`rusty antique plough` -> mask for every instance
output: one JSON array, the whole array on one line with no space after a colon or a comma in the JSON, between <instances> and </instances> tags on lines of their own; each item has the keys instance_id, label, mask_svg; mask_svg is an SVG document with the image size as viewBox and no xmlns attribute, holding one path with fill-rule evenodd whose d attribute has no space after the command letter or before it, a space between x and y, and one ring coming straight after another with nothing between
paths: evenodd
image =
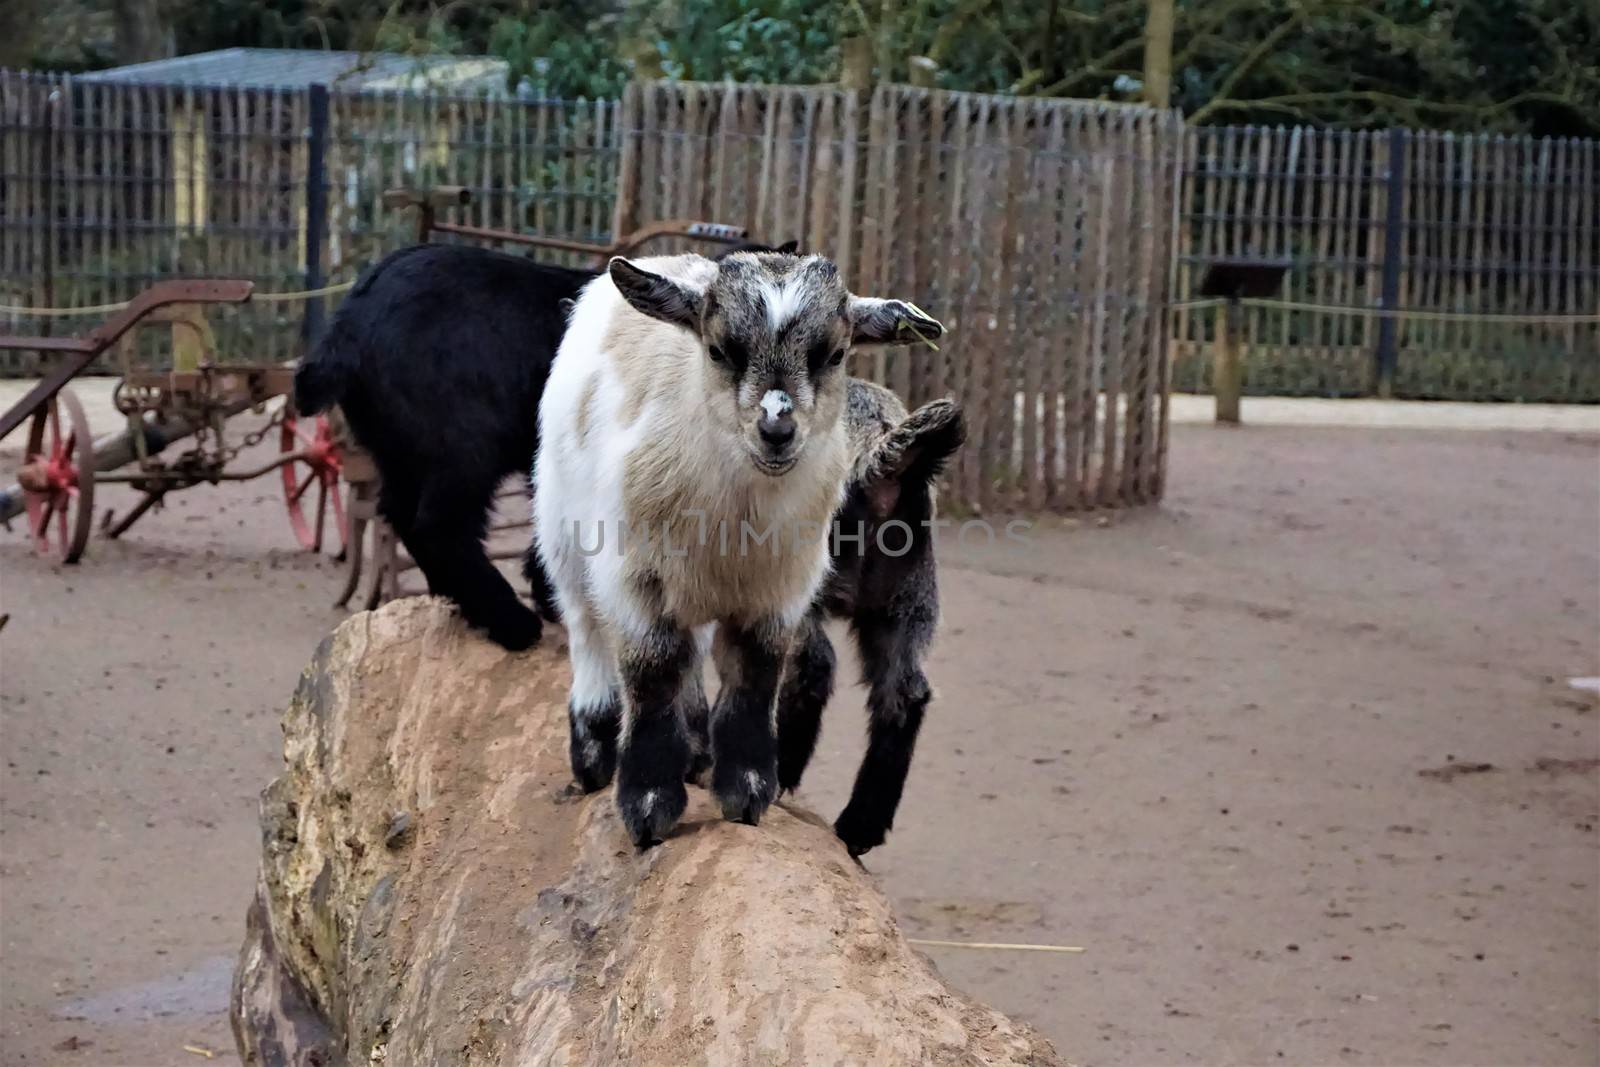
<instances>
[{"instance_id":1,"label":"rusty antique plough","mask_svg":"<svg viewBox=\"0 0 1600 1067\"><path fill-rule=\"evenodd\" d=\"M226 421L251 409L265 414L267 402L291 392L293 364L227 364L220 362L204 309L207 304L240 304L250 299L254 283L238 280L185 280L156 283L99 326L76 338L0 336L0 348L56 354L58 360L41 381L0 417L0 439L28 422L29 430L15 484L0 492L0 521L26 513L28 534L39 552L69 564L81 558L94 525L94 490L98 483L127 483L144 494L120 520L107 513L102 527L108 537L116 538L172 491L203 483L250 479L280 471L292 530L305 548L320 548L328 515L342 544L346 527L339 487L341 455L326 419L301 427L286 404L264 426L230 445ZM68 384L116 345L121 374L113 395L127 429L95 442L84 408ZM154 371L134 365L135 330L162 324L170 328L172 368ZM232 463L243 449L263 440L274 428L279 432L279 453L270 461L241 469ZM194 445L169 459L165 449L184 439ZM314 520L305 513L311 490L316 489Z\"/></svg>"}]
</instances>

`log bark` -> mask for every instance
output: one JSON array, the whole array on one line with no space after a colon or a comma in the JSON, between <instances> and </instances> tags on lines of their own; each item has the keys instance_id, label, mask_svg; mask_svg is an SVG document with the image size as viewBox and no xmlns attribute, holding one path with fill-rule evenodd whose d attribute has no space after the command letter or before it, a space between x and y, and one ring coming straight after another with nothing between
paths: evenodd
<instances>
[{"instance_id":1,"label":"log bark","mask_svg":"<svg viewBox=\"0 0 1600 1067\"><path fill-rule=\"evenodd\" d=\"M565 756L566 661L557 630L530 653L510 654L471 634L440 601L417 597L351 617L319 649L285 712L285 772L262 794L262 868L234 981L231 1014L240 1056L246 1065L515 1065L1057 1064L1051 1046L1031 1030L951 989L900 934L883 895L817 816L784 801L756 827L725 823L696 787L683 823L667 842L640 855L628 842L609 793L574 795Z\"/></svg>"}]
</instances>

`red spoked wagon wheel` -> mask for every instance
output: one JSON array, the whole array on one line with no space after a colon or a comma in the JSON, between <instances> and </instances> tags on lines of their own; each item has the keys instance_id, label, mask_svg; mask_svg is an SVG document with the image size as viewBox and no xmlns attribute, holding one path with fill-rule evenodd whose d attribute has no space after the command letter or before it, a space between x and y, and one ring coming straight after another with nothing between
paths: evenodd
<instances>
[{"instance_id":1,"label":"red spoked wagon wheel","mask_svg":"<svg viewBox=\"0 0 1600 1067\"><path fill-rule=\"evenodd\" d=\"M92 437L85 411L70 388L64 388L34 415L30 427L23 467L18 479L24 491L29 532L37 551L69 564L77 562L85 549L92 527L94 478Z\"/></svg>"},{"instance_id":2,"label":"red spoked wagon wheel","mask_svg":"<svg viewBox=\"0 0 1600 1067\"><path fill-rule=\"evenodd\" d=\"M348 527L340 484L344 453L325 415L306 420L285 414L281 428L280 450L283 454L300 453L294 460L283 465L281 471L289 519L295 535L302 547L312 551L321 551L327 515L331 510L335 532L341 552L347 544ZM309 497L314 504L314 519L308 522L306 509Z\"/></svg>"}]
</instances>

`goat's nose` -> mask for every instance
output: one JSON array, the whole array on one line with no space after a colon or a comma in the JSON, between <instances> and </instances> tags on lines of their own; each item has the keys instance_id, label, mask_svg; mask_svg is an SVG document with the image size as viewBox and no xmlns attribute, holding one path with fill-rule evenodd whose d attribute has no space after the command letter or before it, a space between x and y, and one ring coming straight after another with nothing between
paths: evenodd
<instances>
[{"instance_id":1,"label":"goat's nose","mask_svg":"<svg viewBox=\"0 0 1600 1067\"><path fill-rule=\"evenodd\" d=\"M792 415L785 412L774 418L763 416L757 426L763 443L770 449L779 450L789 445L795 436L796 426Z\"/></svg>"}]
</instances>

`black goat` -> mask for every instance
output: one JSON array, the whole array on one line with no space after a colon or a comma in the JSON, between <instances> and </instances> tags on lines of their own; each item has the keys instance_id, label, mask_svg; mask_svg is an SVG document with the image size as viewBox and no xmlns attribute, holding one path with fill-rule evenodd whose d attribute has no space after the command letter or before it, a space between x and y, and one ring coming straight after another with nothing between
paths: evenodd
<instances>
[{"instance_id":1,"label":"black goat","mask_svg":"<svg viewBox=\"0 0 1600 1067\"><path fill-rule=\"evenodd\" d=\"M357 441L371 454L382 479L378 507L422 570L433 593L455 600L467 622L507 649L522 650L538 642L542 625L487 557L483 544L494 491L508 474L528 475L537 447L537 409L571 302L599 272L558 267L478 247L424 244L395 251L366 271L339 307L321 340L295 373L294 398L298 412L311 415L339 403ZM525 571L541 607L553 602L541 572L534 566Z\"/></svg>"},{"instance_id":2,"label":"black goat","mask_svg":"<svg viewBox=\"0 0 1600 1067\"><path fill-rule=\"evenodd\" d=\"M779 787L795 790L814 751L823 710L832 694L836 660L823 626L825 616L846 619L854 636L868 687L869 743L848 803L834 827L853 856L884 843L900 801L924 712L933 694L921 666L938 622L937 570L934 552L934 480L965 438L961 410L951 400L934 401L907 415L901 401L886 389L854 378L849 385L847 415L858 457L844 501L834 520L831 575L792 646L778 703Z\"/></svg>"}]
</instances>

